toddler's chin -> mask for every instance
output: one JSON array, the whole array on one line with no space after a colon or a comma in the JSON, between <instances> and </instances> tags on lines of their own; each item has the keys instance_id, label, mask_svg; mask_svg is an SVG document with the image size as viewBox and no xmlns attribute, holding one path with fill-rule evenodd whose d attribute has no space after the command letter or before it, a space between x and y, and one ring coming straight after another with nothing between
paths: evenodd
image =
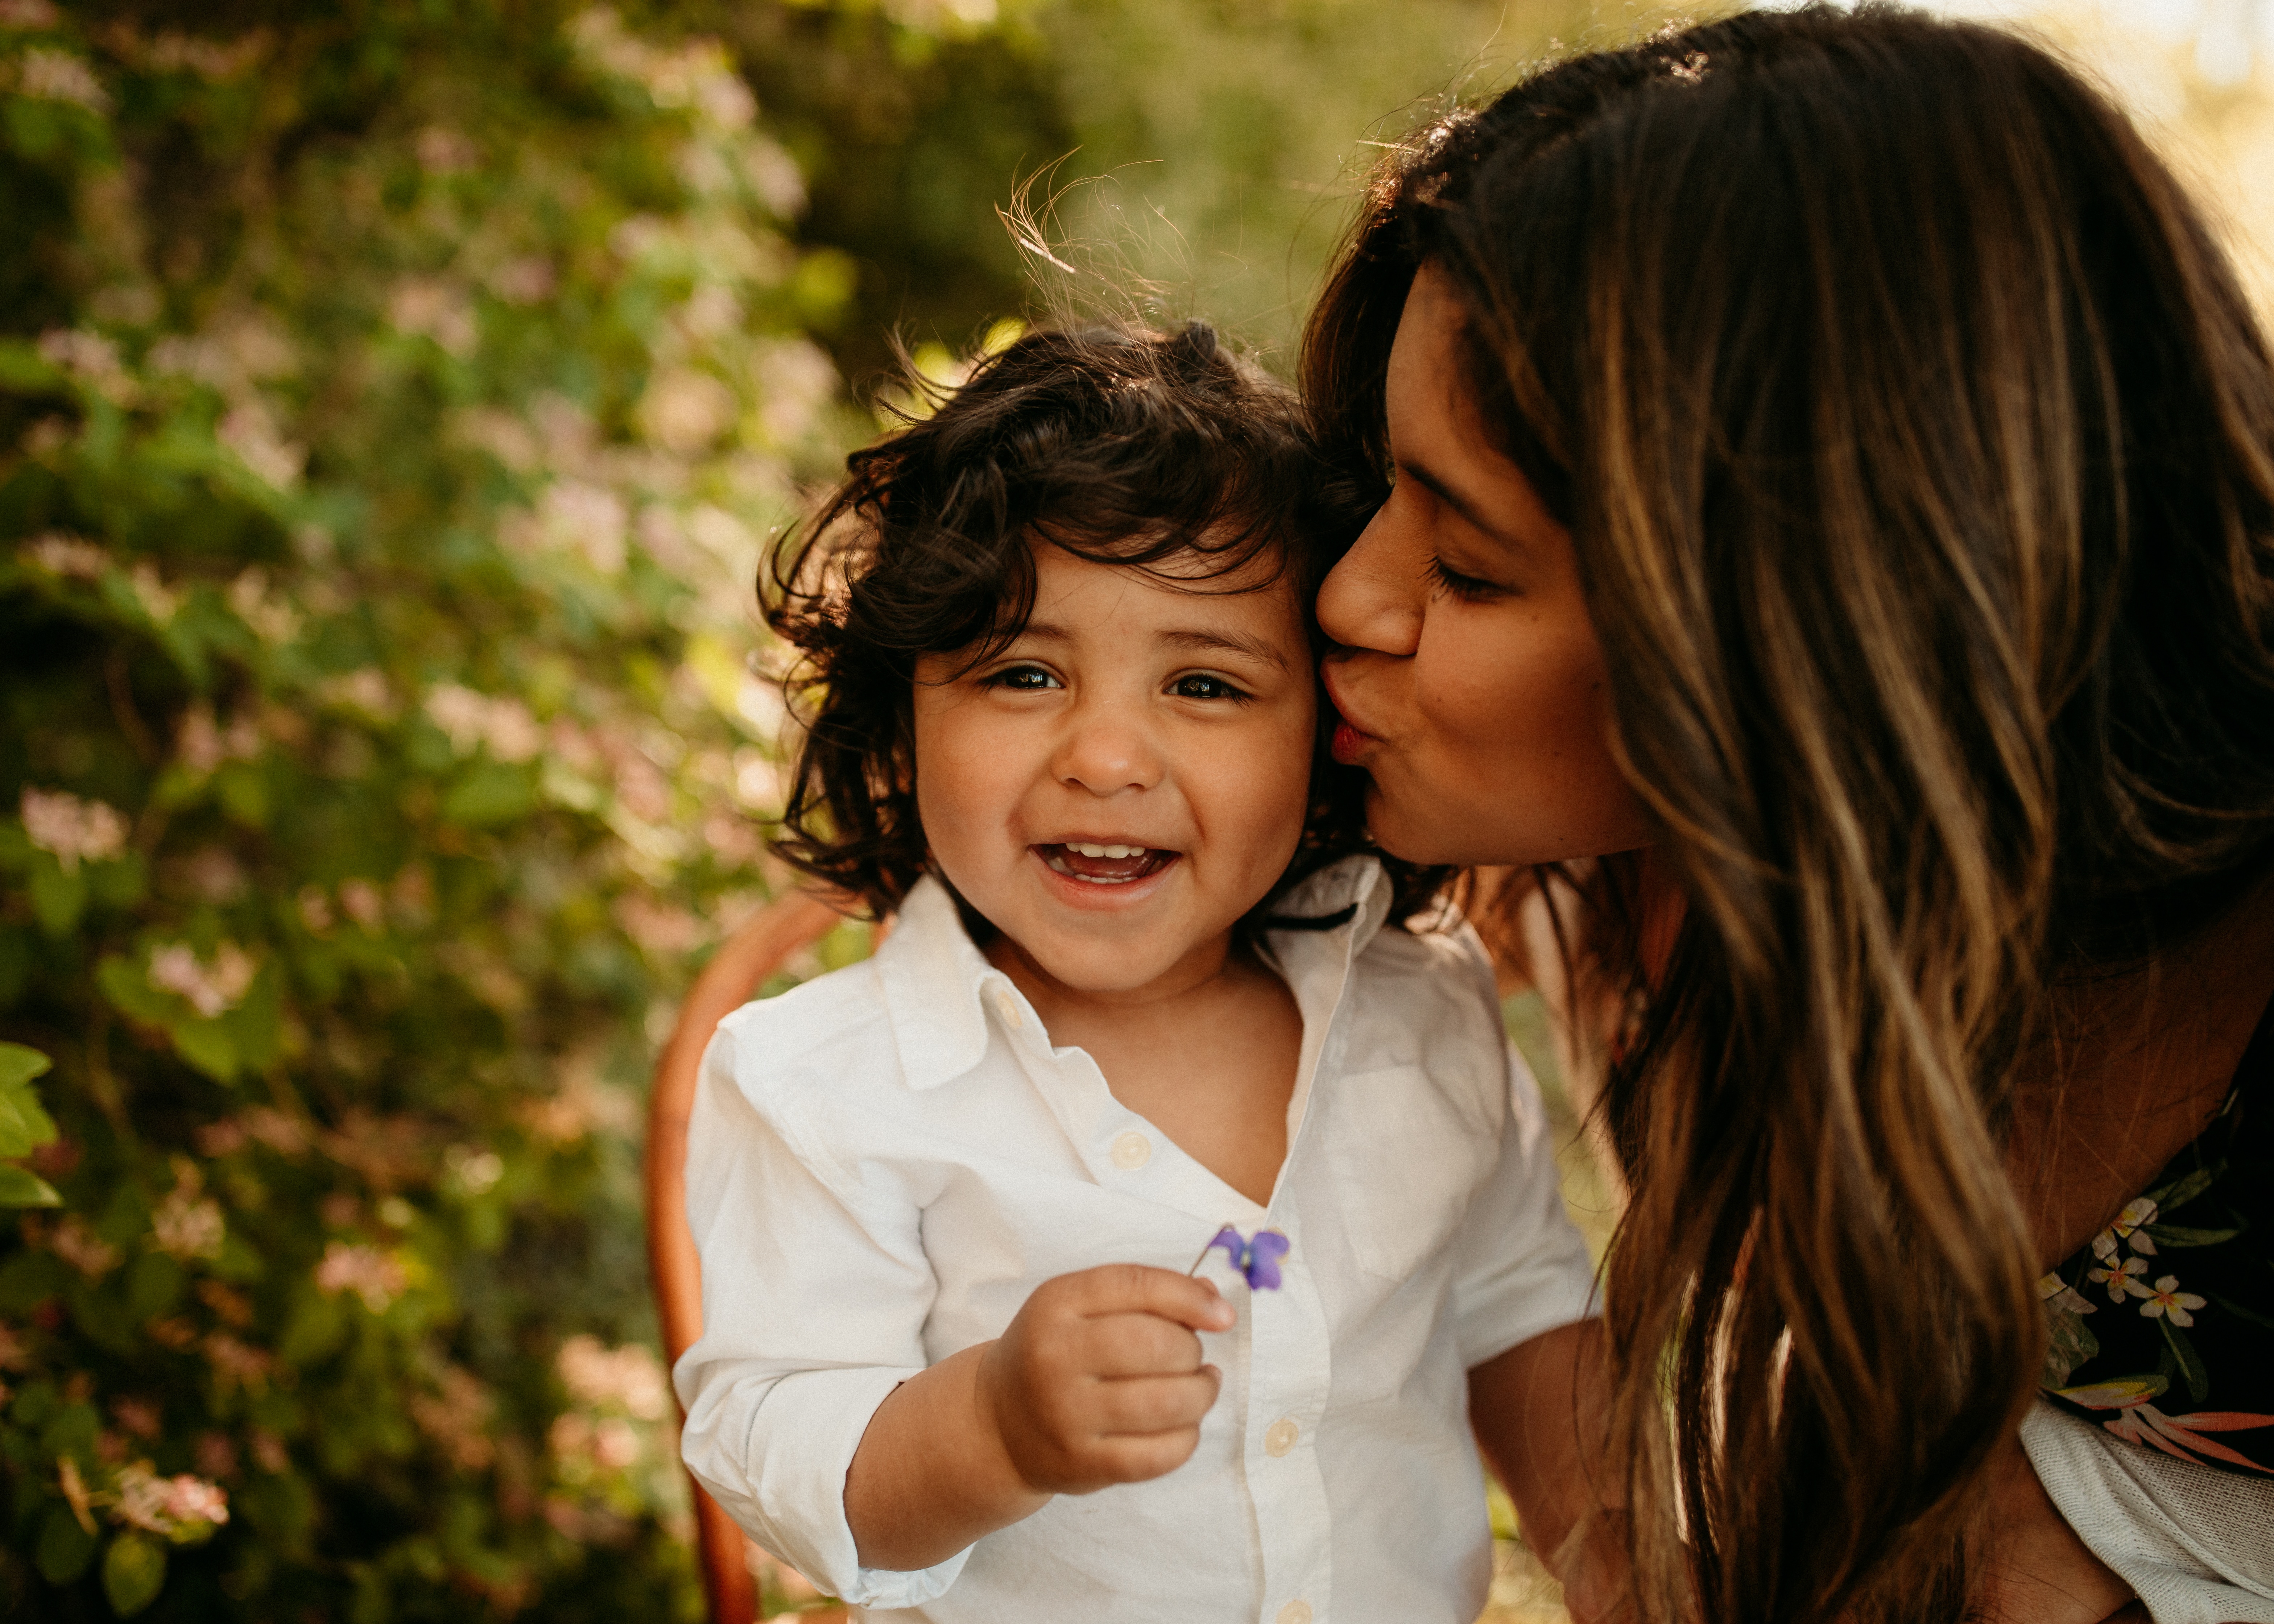
<instances>
[{"instance_id":1,"label":"toddler's chin","mask_svg":"<svg viewBox=\"0 0 2274 1624\"><path fill-rule=\"evenodd\" d=\"M1089 941L1079 944L1050 944L1042 952L1028 951L1028 957L1055 983L1071 992L1103 996L1135 993L1167 975L1195 944L1181 944L1170 947Z\"/></svg>"}]
</instances>

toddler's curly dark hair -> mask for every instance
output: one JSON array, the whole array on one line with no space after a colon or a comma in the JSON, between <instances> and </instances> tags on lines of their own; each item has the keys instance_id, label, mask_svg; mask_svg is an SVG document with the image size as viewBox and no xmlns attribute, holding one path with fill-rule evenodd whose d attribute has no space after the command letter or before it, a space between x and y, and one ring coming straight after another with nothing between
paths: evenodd
<instances>
[{"instance_id":1,"label":"toddler's curly dark hair","mask_svg":"<svg viewBox=\"0 0 2274 1624\"><path fill-rule=\"evenodd\" d=\"M1031 333L983 362L930 413L847 458L847 477L811 522L779 547L760 590L767 624L797 654L784 687L805 733L773 846L788 862L884 917L930 868L918 808L911 713L917 659L925 654L960 654L975 665L1018 635L1033 611L1035 545L1052 545L1082 559L1148 570L1179 584L1232 575L1261 559L1291 575L1306 617L1320 583L1365 522L1359 492L1314 455L1295 395L1193 321L1174 335L1104 324ZM1323 745L1334 714L1322 696L1306 828L1287 873L1248 919L1252 926L1297 882L1337 858L1366 849L1359 772L1334 764ZM1445 875L1391 861L1398 921L1421 910Z\"/></svg>"}]
</instances>

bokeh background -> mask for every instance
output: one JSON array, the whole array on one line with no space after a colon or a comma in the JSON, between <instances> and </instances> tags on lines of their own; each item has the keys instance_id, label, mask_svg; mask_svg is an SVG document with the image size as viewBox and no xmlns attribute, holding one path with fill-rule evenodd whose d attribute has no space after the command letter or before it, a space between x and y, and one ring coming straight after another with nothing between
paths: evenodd
<instances>
[{"instance_id":1,"label":"bokeh background","mask_svg":"<svg viewBox=\"0 0 2274 1624\"><path fill-rule=\"evenodd\" d=\"M905 392L899 357L945 380L1023 323L1070 310L1210 319L1279 367L1374 147L1558 49L1630 37L1664 12L1559 0L624 0L0 4L0 1615L41 1620L692 1620L701 1607L638 1224L638 1120L654 1049L707 950L785 883L760 837L779 796L782 724L749 590L764 548ZM2274 290L2274 10L2252 0L2117 0L2006 11L2073 53L2138 112L2227 223L2255 289ZM1569 1194L1600 1245L1612 1200L1563 1102ZM1493 1618L1562 1616L1511 1538ZM1555 1044L1538 997L1516 990L1510 1026L1553 1085ZM798 961L802 976L864 953L866 929L844 926ZM828 1605L769 1566L768 1611Z\"/></svg>"}]
</instances>

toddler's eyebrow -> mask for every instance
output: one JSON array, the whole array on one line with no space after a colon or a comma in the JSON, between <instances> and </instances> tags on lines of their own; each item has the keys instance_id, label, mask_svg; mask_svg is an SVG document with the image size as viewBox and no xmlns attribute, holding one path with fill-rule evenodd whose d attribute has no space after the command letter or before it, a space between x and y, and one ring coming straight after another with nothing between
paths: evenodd
<instances>
[{"instance_id":1,"label":"toddler's eyebrow","mask_svg":"<svg viewBox=\"0 0 2274 1624\"><path fill-rule=\"evenodd\" d=\"M1245 654L1286 672L1289 668L1284 657L1266 640L1234 631L1186 629L1159 633L1158 640L1171 646L1199 651L1226 650ZM1017 641L1073 642L1072 633L1054 623L1031 622L1020 630Z\"/></svg>"},{"instance_id":2,"label":"toddler's eyebrow","mask_svg":"<svg viewBox=\"0 0 2274 1624\"><path fill-rule=\"evenodd\" d=\"M1197 630L1178 630L1161 633L1159 640L1172 646L1202 651L1224 650L1242 653L1285 671L1287 665L1284 656L1266 640L1239 633Z\"/></svg>"}]
</instances>

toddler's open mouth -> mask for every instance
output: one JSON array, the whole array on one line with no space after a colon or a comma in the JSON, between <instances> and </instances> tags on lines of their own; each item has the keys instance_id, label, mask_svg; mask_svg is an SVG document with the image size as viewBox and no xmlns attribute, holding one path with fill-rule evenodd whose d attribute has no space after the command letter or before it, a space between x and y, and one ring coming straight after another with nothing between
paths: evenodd
<instances>
[{"instance_id":1,"label":"toddler's open mouth","mask_svg":"<svg viewBox=\"0 0 2274 1624\"><path fill-rule=\"evenodd\" d=\"M1079 881L1099 885L1129 884L1158 873L1180 855L1173 851L1147 848L1129 844L1075 841L1037 846L1033 848L1053 870Z\"/></svg>"}]
</instances>

